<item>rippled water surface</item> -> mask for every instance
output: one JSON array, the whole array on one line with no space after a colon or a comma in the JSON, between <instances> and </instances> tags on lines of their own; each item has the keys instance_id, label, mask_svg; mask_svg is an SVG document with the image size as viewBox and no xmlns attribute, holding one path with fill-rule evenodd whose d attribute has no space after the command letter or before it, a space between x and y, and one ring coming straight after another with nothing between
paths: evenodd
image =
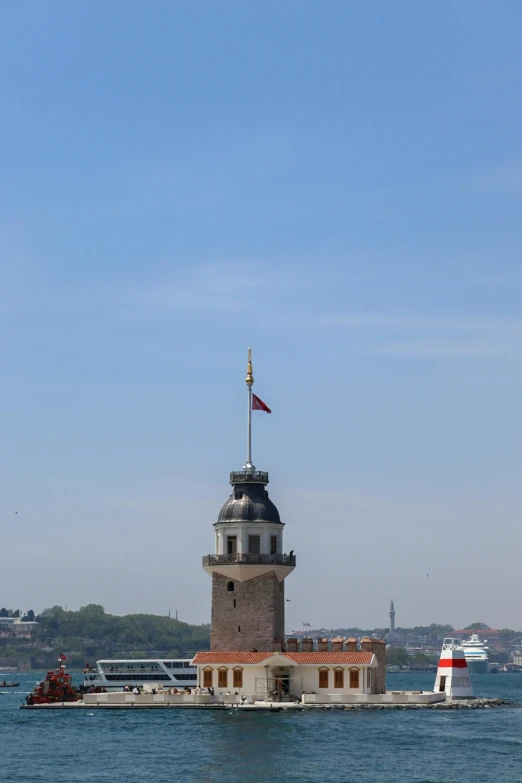
<instances>
[{"instance_id":1,"label":"rippled water surface","mask_svg":"<svg viewBox=\"0 0 522 783\"><path fill-rule=\"evenodd\" d=\"M478 783L522 781L522 709L508 708L467 711L315 711L284 714L166 710L49 712L20 711L18 707L39 676L35 673L18 676L23 685L18 689L0 691L0 781L12 783L164 783L172 781L211 783L332 783L398 781L409 783ZM522 703L522 674L474 675L473 682L476 696L504 696ZM433 688L433 675L398 674L388 676L389 689Z\"/></svg>"}]
</instances>

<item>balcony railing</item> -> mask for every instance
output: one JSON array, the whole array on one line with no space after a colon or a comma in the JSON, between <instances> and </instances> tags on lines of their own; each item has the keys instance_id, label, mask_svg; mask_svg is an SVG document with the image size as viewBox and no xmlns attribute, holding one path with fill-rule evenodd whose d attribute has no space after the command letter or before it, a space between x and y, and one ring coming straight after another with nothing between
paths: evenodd
<instances>
[{"instance_id":1,"label":"balcony railing","mask_svg":"<svg viewBox=\"0 0 522 783\"><path fill-rule=\"evenodd\" d=\"M266 485L269 481L268 472L255 470L249 471L245 469L241 471L234 471L230 473L230 484L247 483L261 483Z\"/></svg>"},{"instance_id":2,"label":"balcony railing","mask_svg":"<svg viewBox=\"0 0 522 783\"><path fill-rule=\"evenodd\" d=\"M203 557L203 567L218 565L233 565L240 564L265 565L263 564L290 566L294 567L296 564L296 556L293 554L262 554L240 553L233 554L213 555L208 555Z\"/></svg>"}]
</instances>

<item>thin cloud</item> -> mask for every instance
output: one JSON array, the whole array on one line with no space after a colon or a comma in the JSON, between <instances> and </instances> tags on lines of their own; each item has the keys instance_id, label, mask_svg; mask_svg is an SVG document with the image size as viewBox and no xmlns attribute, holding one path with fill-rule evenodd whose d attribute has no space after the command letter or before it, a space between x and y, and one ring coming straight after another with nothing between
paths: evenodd
<instances>
[{"instance_id":1,"label":"thin cloud","mask_svg":"<svg viewBox=\"0 0 522 783\"><path fill-rule=\"evenodd\" d=\"M121 309L127 312L150 314L158 312L164 314L191 311L228 312L232 311L239 312L252 308L252 297L258 296L261 290L273 284L273 278L250 270L258 267L255 263L248 261L243 264L200 266L195 273L180 279L152 285L136 286L118 294L117 298Z\"/></svg>"}]
</instances>

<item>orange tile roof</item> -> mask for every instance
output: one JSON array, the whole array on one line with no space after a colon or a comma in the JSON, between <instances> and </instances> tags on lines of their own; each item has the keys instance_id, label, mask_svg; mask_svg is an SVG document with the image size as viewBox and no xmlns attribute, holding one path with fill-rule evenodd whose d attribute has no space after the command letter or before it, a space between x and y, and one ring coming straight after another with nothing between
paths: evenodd
<instances>
[{"instance_id":1,"label":"orange tile roof","mask_svg":"<svg viewBox=\"0 0 522 783\"><path fill-rule=\"evenodd\" d=\"M264 652L198 652L193 661L195 664L210 663L220 664L221 663L246 663L253 664L260 663L276 653Z\"/></svg>"},{"instance_id":2,"label":"orange tile roof","mask_svg":"<svg viewBox=\"0 0 522 783\"><path fill-rule=\"evenodd\" d=\"M373 653L369 652L341 652L316 652L306 653L308 652L284 653L283 656L293 659L296 663L307 664L313 664L317 663L326 664L370 664Z\"/></svg>"},{"instance_id":3,"label":"orange tile roof","mask_svg":"<svg viewBox=\"0 0 522 783\"><path fill-rule=\"evenodd\" d=\"M290 652L286 653L270 652L198 652L194 659L194 664L256 664L261 663L274 656L286 657L298 664L351 664L370 665L373 653L369 652Z\"/></svg>"}]
</instances>

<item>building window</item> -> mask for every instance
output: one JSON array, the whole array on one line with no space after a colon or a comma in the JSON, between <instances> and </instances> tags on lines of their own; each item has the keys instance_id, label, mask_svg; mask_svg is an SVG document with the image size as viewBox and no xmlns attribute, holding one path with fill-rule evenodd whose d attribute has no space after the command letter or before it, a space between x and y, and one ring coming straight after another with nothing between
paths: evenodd
<instances>
[{"instance_id":1,"label":"building window","mask_svg":"<svg viewBox=\"0 0 522 783\"><path fill-rule=\"evenodd\" d=\"M233 687L236 688L242 688L243 686L243 669L239 668L235 668L233 671Z\"/></svg>"},{"instance_id":2,"label":"building window","mask_svg":"<svg viewBox=\"0 0 522 783\"><path fill-rule=\"evenodd\" d=\"M327 669L319 669L319 688L328 688L328 678L329 670Z\"/></svg>"},{"instance_id":3,"label":"building window","mask_svg":"<svg viewBox=\"0 0 522 783\"><path fill-rule=\"evenodd\" d=\"M260 535L249 535L248 540L248 550L250 554L260 554L261 542Z\"/></svg>"},{"instance_id":4,"label":"building window","mask_svg":"<svg viewBox=\"0 0 522 783\"><path fill-rule=\"evenodd\" d=\"M231 581L230 580L227 584L227 589L229 592L233 592L235 588L234 583Z\"/></svg>"},{"instance_id":5,"label":"building window","mask_svg":"<svg viewBox=\"0 0 522 783\"><path fill-rule=\"evenodd\" d=\"M334 672L334 687L337 688L344 688L344 670L342 669L335 669Z\"/></svg>"},{"instance_id":6,"label":"building window","mask_svg":"<svg viewBox=\"0 0 522 783\"><path fill-rule=\"evenodd\" d=\"M230 554L236 554L237 552L237 537L235 536L227 536L227 553Z\"/></svg>"},{"instance_id":7,"label":"building window","mask_svg":"<svg viewBox=\"0 0 522 783\"><path fill-rule=\"evenodd\" d=\"M228 669L224 668L220 668L218 671L218 687L223 688L229 687L228 686Z\"/></svg>"},{"instance_id":8,"label":"building window","mask_svg":"<svg viewBox=\"0 0 522 783\"><path fill-rule=\"evenodd\" d=\"M277 536L273 534L270 538L270 554L276 554L277 552Z\"/></svg>"},{"instance_id":9,"label":"building window","mask_svg":"<svg viewBox=\"0 0 522 783\"><path fill-rule=\"evenodd\" d=\"M212 687L213 679L213 670L210 668L208 668L203 670L203 687L207 688Z\"/></svg>"},{"instance_id":10,"label":"building window","mask_svg":"<svg viewBox=\"0 0 522 783\"><path fill-rule=\"evenodd\" d=\"M350 688L359 688L359 676L360 670L355 668L351 669L350 670Z\"/></svg>"}]
</instances>

